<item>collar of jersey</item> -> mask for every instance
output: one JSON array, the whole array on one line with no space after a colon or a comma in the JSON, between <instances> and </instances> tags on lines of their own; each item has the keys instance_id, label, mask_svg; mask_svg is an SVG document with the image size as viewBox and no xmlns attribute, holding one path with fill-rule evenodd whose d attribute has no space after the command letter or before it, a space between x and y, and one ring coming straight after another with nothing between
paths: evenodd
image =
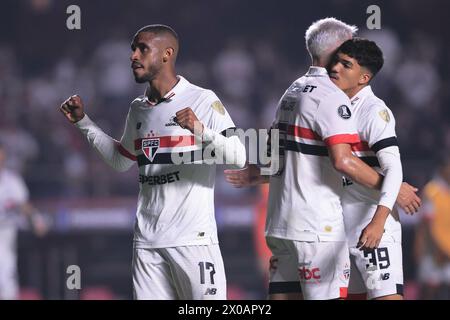
<instances>
[{"instance_id":1,"label":"collar of jersey","mask_svg":"<svg viewBox=\"0 0 450 320\"><path fill-rule=\"evenodd\" d=\"M308 71L306 75L307 76L328 76L328 73L326 69L322 67L314 66L310 66Z\"/></svg>"},{"instance_id":2,"label":"collar of jersey","mask_svg":"<svg viewBox=\"0 0 450 320\"><path fill-rule=\"evenodd\" d=\"M179 80L175 86L167 93L156 103L153 103L148 100L148 91L150 88L145 89L144 98L147 103L152 106L156 106L162 102L166 102L171 100L175 95L181 93L183 89L187 86L188 82L185 78L179 75L176 76Z\"/></svg>"},{"instance_id":3,"label":"collar of jersey","mask_svg":"<svg viewBox=\"0 0 450 320\"><path fill-rule=\"evenodd\" d=\"M362 89L353 97L352 96L351 102L352 104L356 101L370 95L373 95L373 93L370 85L368 85Z\"/></svg>"}]
</instances>

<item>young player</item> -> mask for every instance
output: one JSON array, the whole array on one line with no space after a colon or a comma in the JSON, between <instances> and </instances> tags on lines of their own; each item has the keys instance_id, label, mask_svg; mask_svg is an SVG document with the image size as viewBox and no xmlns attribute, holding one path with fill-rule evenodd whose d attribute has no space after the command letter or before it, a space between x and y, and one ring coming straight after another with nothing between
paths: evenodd
<instances>
[{"instance_id":1,"label":"young player","mask_svg":"<svg viewBox=\"0 0 450 320\"><path fill-rule=\"evenodd\" d=\"M354 294L366 292L369 299L401 299L403 294L403 281L401 235L401 227L397 210L393 210L402 182L402 168L399 150L395 130L395 120L391 111L382 100L375 96L369 84L382 67L384 62L382 52L374 42L364 39L355 38L347 41L341 45L334 57L330 67L330 78L338 87L346 93L351 100L350 109L357 122L358 133L361 139L361 143L352 146L353 152L380 173L384 175L384 180L381 191L370 189L344 178L344 185L345 191L342 198L344 218L352 265L349 289L349 294ZM367 248L363 250L359 248L367 241L366 234L370 229L381 235L373 248ZM377 205L382 205L390 210L382 214L376 213ZM420 199L413 203L417 209L420 204Z\"/></svg>"}]
</instances>

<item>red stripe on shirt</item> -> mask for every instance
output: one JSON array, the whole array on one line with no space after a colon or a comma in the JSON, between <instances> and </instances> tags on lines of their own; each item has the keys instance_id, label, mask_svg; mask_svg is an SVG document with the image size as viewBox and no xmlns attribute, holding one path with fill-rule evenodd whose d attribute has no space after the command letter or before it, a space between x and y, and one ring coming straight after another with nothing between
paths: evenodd
<instances>
[{"instance_id":1,"label":"red stripe on shirt","mask_svg":"<svg viewBox=\"0 0 450 320\"><path fill-rule=\"evenodd\" d=\"M309 128L305 128L293 125L289 125L287 131L288 134L291 135L302 138L308 139L317 140L321 141L322 140L320 136L315 132Z\"/></svg>"},{"instance_id":2,"label":"red stripe on shirt","mask_svg":"<svg viewBox=\"0 0 450 320\"><path fill-rule=\"evenodd\" d=\"M158 138L159 140L159 147L165 148L166 147L178 147L191 146L195 144L195 137L192 135L188 136L173 136L153 137L149 137L148 139ZM141 150L142 146L142 140L147 138L140 138L140 139L135 140L134 145L135 143L135 150Z\"/></svg>"},{"instance_id":3,"label":"red stripe on shirt","mask_svg":"<svg viewBox=\"0 0 450 320\"><path fill-rule=\"evenodd\" d=\"M358 134L340 134L332 136L331 136L325 139L325 143L329 146L337 144L356 144L360 142L360 140Z\"/></svg>"},{"instance_id":4,"label":"red stripe on shirt","mask_svg":"<svg viewBox=\"0 0 450 320\"><path fill-rule=\"evenodd\" d=\"M354 144L351 147L352 151L371 151L371 150L367 142L365 141L361 141L361 142Z\"/></svg>"},{"instance_id":5,"label":"red stripe on shirt","mask_svg":"<svg viewBox=\"0 0 450 320\"><path fill-rule=\"evenodd\" d=\"M119 142L117 145L117 146L119 153L123 156L130 159L130 160L135 161L137 160L136 156L127 151Z\"/></svg>"},{"instance_id":6,"label":"red stripe on shirt","mask_svg":"<svg viewBox=\"0 0 450 320\"><path fill-rule=\"evenodd\" d=\"M340 298L346 298L348 294L348 288L346 287L341 287L339 288L340 290Z\"/></svg>"}]
</instances>

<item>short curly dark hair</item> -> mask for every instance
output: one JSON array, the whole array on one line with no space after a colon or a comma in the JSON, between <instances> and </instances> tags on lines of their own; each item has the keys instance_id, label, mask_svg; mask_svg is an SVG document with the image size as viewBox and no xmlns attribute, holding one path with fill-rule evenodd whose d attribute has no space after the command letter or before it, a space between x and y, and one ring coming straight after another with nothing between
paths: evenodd
<instances>
[{"instance_id":1,"label":"short curly dark hair","mask_svg":"<svg viewBox=\"0 0 450 320\"><path fill-rule=\"evenodd\" d=\"M381 50L375 42L365 39L356 37L346 41L337 49L337 53L342 53L347 55L356 60L360 66L367 68L372 74L372 76L375 76L383 66L384 62L383 54Z\"/></svg>"}]
</instances>

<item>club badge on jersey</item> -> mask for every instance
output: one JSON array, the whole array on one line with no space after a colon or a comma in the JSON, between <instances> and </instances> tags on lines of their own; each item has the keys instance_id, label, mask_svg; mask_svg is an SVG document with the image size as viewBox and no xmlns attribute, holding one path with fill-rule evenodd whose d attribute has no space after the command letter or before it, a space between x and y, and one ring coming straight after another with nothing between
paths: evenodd
<instances>
[{"instance_id":1,"label":"club badge on jersey","mask_svg":"<svg viewBox=\"0 0 450 320\"><path fill-rule=\"evenodd\" d=\"M350 109L345 105L341 105L340 107L339 105L338 112L339 116L344 119L350 119L352 114L351 113Z\"/></svg>"},{"instance_id":2,"label":"club badge on jersey","mask_svg":"<svg viewBox=\"0 0 450 320\"><path fill-rule=\"evenodd\" d=\"M158 151L160 144L160 139L158 138L149 138L145 139L142 139L142 150L145 156L151 161L153 161Z\"/></svg>"}]
</instances>

